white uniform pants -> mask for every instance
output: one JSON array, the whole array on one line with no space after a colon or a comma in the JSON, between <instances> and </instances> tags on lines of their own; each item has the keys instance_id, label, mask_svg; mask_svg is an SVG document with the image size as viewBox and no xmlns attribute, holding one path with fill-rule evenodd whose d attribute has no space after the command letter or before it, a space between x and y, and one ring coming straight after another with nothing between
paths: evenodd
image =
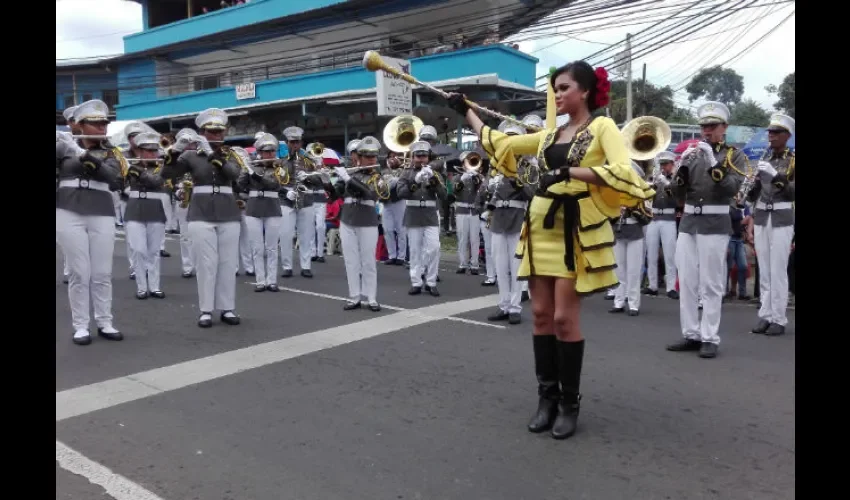
<instances>
[{"instance_id":1,"label":"white uniform pants","mask_svg":"<svg viewBox=\"0 0 850 500\"><path fill-rule=\"evenodd\" d=\"M90 307L93 306L95 321L99 328L112 327L113 318L111 309L112 299L112 286L111 277L113 261L115 226L115 218L111 216L84 216L62 209L56 209L56 225L57 239L69 266L69 281L68 292L74 330L87 330L90 325Z\"/></svg>"},{"instance_id":2,"label":"white uniform pants","mask_svg":"<svg viewBox=\"0 0 850 500\"><path fill-rule=\"evenodd\" d=\"M683 336L688 339L719 344L720 340L718 334L721 317L721 306L725 288L727 268L726 263L726 254L730 235L706 235L679 233L676 248L676 262L679 274L680 296L680 319ZM703 311L701 321L699 315L700 298L702 298Z\"/></svg>"},{"instance_id":3,"label":"white uniform pants","mask_svg":"<svg viewBox=\"0 0 850 500\"><path fill-rule=\"evenodd\" d=\"M480 236L480 220L477 214L456 214L456 228L458 240L458 247L459 267L463 269L468 268L475 269L479 269L478 255L481 241Z\"/></svg>"},{"instance_id":4,"label":"white uniform pants","mask_svg":"<svg viewBox=\"0 0 850 500\"><path fill-rule=\"evenodd\" d=\"M122 202L119 191L113 191L111 192L115 214L115 222L120 225L124 224L123 223L124 207L122 206Z\"/></svg>"},{"instance_id":5,"label":"white uniform pants","mask_svg":"<svg viewBox=\"0 0 850 500\"><path fill-rule=\"evenodd\" d=\"M239 273L240 263L243 270L247 273L251 273L255 272L254 260L252 254L250 237L246 219L247 219L243 210L239 226L240 230L238 241L238 258L235 263L236 265L235 272Z\"/></svg>"},{"instance_id":6,"label":"white uniform pants","mask_svg":"<svg viewBox=\"0 0 850 500\"><path fill-rule=\"evenodd\" d=\"M125 225L126 231L126 239L130 248L133 268L136 272L136 283L138 292L148 292L161 291L160 284L160 271L161 261L159 245L165 234L165 224L158 222L149 222L127 221Z\"/></svg>"},{"instance_id":7,"label":"white uniform pants","mask_svg":"<svg viewBox=\"0 0 850 500\"><path fill-rule=\"evenodd\" d=\"M252 259L256 276L256 283L260 285L270 285L277 284L277 265L279 236L283 218L279 216L262 218L250 217L245 217L252 250Z\"/></svg>"},{"instance_id":8,"label":"white uniform pants","mask_svg":"<svg viewBox=\"0 0 850 500\"><path fill-rule=\"evenodd\" d=\"M658 269L659 245L663 251L665 268L665 285L668 292L675 289L677 274L675 258L677 230L675 221L653 221L646 227L646 248L649 288L658 291Z\"/></svg>"},{"instance_id":9,"label":"white uniform pants","mask_svg":"<svg viewBox=\"0 0 850 500\"><path fill-rule=\"evenodd\" d=\"M630 240L617 239L614 246L615 259L617 266L615 273L620 283L615 290L614 307L619 308L624 307L626 299L628 299L628 306L630 310L639 310L641 297L640 292L641 275L644 252L644 239Z\"/></svg>"},{"instance_id":10,"label":"white uniform pants","mask_svg":"<svg viewBox=\"0 0 850 500\"><path fill-rule=\"evenodd\" d=\"M377 268L375 256L378 238L378 227L355 227L341 223L339 229L349 289L350 300L359 303L364 295L369 303L377 303L376 297L377 291Z\"/></svg>"},{"instance_id":11,"label":"white uniform pants","mask_svg":"<svg viewBox=\"0 0 850 500\"><path fill-rule=\"evenodd\" d=\"M231 311L235 309L235 290L236 278L234 270L238 266L240 226L240 222L214 222L192 221L188 224L192 241L193 259L196 269L200 312L212 313L214 310Z\"/></svg>"},{"instance_id":12,"label":"white uniform pants","mask_svg":"<svg viewBox=\"0 0 850 500\"><path fill-rule=\"evenodd\" d=\"M280 254L282 269L287 270L293 270L293 239L297 233L300 259L300 270L311 270L311 259L313 250L311 242L315 239L315 219L313 206L303 207L298 210L282 205L281 207L283 220L280 235Z\"/></svg>"},{"instance_id":13,"label":"white uniform pants","mask_svg":"<svg viewBox=\"0 0 850 500\"><path fill-rule=\"evenodd\" d=\"M175 215L178 225L180 233L180 247L182 270L184 272L194 272L194 265L192 260L191 245L191 237L189 233L187 219L188 207L184 208L180 207L178 203L175 210Z\"/></svg>"},{"instance_id":14,"label":"white uniform pants","mask_svg":"<svg viewBox=\"0 0 850 500\"><path fill-rule=\"evenodd\" d=\"M484 241L485 253L485 265L487 278L492 281L496 280L496 271L492 248L492 232L486 227L486 223L480 221L480 229ZM476 250L476 261L478 254Z\"/></svg>"},{"instance_id":15,"label":"white uniform pants","mask_svg":"<svg viewBox=\"0 0 850 500\"><path fill-rule=\"evenodd\" d=\"M172 230L176 227L174 219L174 212L170 196L169 197L163 198L161 200L166 217L166 221L165 226L166 230ZM163 239L164 242L164 236Z\"/></svg>"},{"instance_id":16,"label":"white uniform pants","mask_svg":"<svg viewBox=\"0 0 850 500\"><path fill-rule=\"evenodd\" d=\"M387 247L389 259L398 259L405 260L407 255L407 230L403 224L406 206L404 201L392 203L385 203L382 218L382 224L384 231L385 242Z\"/></svg>"},{"instance_id":17,"label":"white uniform pants","mask_svg":"<svg viewBox=\"0 0 850 500\"><path fill-rule=\"evenodd\" d=\"M502 311L512 314L521 312L521 305L522 287L517 280L517 275L521 260L514 257L521 233L516 233L492 233L492 251L495 264L495 272L500 296L499 307Z\"/></svg>"},{"instance_id":18,"label":"white uniform pants","mask_svg":"<svg viewBox=\"0 0 850 500\"><path fill-rule=\"evenodd\" d=\"M407 227L406 231L410 244L410 278L413 287L422 287L422 275L425 274L425 284L432 287L437 287L437 278L440 253L439 226L429 226L427 227Z\"/></svg>"},{"instance_id":19,"label":"white uniform pants","mask_svg":"<svg viewBox=\"0 0 850 500\"><path fill-rule=\"evenodd\" d=\"M315 243L312 250L312 257L324 256L326 235L326 221L325 221L327 210L326 203L313 203L315 227L316 234L314 239Z\"/></svg>"},{"instance_id":20,"label":"white uniform pants","mask_svg":"<svg viewBox=\"0 0 850 500\"><path fill-rule=\"evenodd\" d=\"M794 226L773 227L770 216L766 226L754 226L754 240L759 270L760 296L761 306L758 314L761 319L783 326L787 324L786 312L788 301L789 288L788 279L788 265L791 244L794 234Z\"/></svg>"}]
</instances>

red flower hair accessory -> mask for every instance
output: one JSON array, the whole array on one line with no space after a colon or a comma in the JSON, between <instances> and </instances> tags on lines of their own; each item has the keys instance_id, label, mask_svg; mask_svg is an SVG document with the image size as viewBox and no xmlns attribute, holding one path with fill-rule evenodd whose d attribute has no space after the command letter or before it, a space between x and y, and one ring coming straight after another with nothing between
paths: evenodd
<instances>
[{"instance_id":1,"label":"red flower hair accessory","mask_svg":"<svg viewBox=\"0 0 850 500\"><path fill-rule=\"evenodd\" d=\"M595 103L596 107L605 107L610 101L610 95L609 95L611 84L609 80L607 71L602 67L597 67L594 72L597 78L596 88Z\"/></svg>"}]
</instances>

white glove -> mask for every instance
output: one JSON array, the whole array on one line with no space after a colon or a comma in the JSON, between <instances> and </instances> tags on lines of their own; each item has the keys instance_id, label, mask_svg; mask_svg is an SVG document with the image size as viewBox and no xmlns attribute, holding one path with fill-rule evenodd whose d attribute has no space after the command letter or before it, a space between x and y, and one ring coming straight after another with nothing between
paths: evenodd
<instances>
[{"instance_id":1,"label":"white glove","mask_svg":"<svg viewBox=\"0 0 850 500\"><path fill-rule=\"evenodd\" d=\"M710 144L702 141L698 143L697 148L713 158L715 153L713 148L712 148Z\"/></svg>"},{"instance_id":2,"label":"white glove","mask_svg":"<svg viewBox=\"0 0 850 500\"><path fill-rule=\"evenodd\" d=\"M758 161L757 169L760 175L766 176L771 179L777 175L777 172L773 166L769 162L765 161Z\"/></svg>"},{"instance_id":3,"label":"white glove","mask_svg":"<svg viewBox=\"0 0 850 500\"><path fill-rule=\"evenodd\" d=\"M491 188L497 186L501 181L503 176L500 174L490 178L487 186Z\"/></svg>"},{"instance_id":4,"label":"white glove","mask_svg":"<svg viewBox=\"0 0 850 500\"><path fill-rule=\"evenodd\" d=\"M192 142L191 138L187 135L183 135L182 137L177 140L174 144L172 148L174 152L182 153Z\"/></svg>"},{"instance_id":5,"label":"white glove","mask_svg":"<svg viewBox=\"0 0 850 500\"><path fill-rule=\"evenodd\" d=\"M421 171L416 174L414 179L416 183L423 183L427 181L430 178L424 168Z\"/></svg>"},{"instance_id":6,"label":"white glove","mask_svg":"<svg viewBox=\"0 0 850 500\"><path fill-rule=\"evenodd\" d=\"M198 140L197 151L206 155L210 157L213 153L213 150L207 139L201 136L196 140Z\"/></svg>"},{"instance_id":7,"label":"white glove","mask_svg":"<svg viewBox=\"0 0 850 500\"><path fill-rule=\"evenodd\" d=\"M490 212L488 211L484 211L479 215L479 219L482 221L486 221L488 219Z\"/></svg>"},{"instance_id":8,"label":"white glove","mask_svg":"<svg viewBox=\"0 0 850 500\"><path fill-rule=\"evenodd\" d=\"M669 185L670 181L666 176L662 175L656 180L656 184L660 187L665 187Z\"/></svg>"},{"instance_id":9,"label":"white glove","mask_svg":"<svg viewBox=\"0 0 850 500\"><path fill-rule=\"evenodd\" d=\"M466 182L467 182L473 178L476 175L470 172L465 172L461 177L461 181Z\"/></svg>"},{"instance_id":10,"label":"white glove","mask_svg":"<svg viewBox=\"0 0 850 500\"><path fill-rule=\"evenodd\" d=\"M303 182L307 177L307 176L306 172L300 170L296 172L295 177L298 182Z\"/></svg>"},{"instance_id":11,"label":"white glove","mask_svg":"<svg viewBox=\"0 0 850 500\"><path fill-rule=\"evenodd\" d=\"M286 194L286 198L291 201L295 201L295 200L297 196L295 190L289 189Z\"/></svg>"},{"instance_id":12,"label":"white glove","mask_svg":"<svg viewBox=\"0 0 850 500\"><path fill-rule=\"evenodd\" d=\"M350 176L345 167L336 167L335 166L334 171L339 178L345 182L349 181L350 180Z\"/></svg>"}]
</instances>

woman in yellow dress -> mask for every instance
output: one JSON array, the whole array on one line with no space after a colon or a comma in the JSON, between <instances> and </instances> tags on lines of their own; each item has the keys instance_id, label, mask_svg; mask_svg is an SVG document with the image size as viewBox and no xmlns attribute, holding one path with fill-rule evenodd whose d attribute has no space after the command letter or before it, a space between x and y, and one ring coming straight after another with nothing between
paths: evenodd
<instances>
[{"instance_id":1,"label":"woman in yellow dress","mask_svg":"<svg viewBox=\"0 0 850 500\"><path fill-rule=\"evenodd\" d=\"M558 113L569 115L569 122L563 126L525 135L508 136L489 127L469 108L462 94L451 94L448 100L451 107L463 116L479 135L481 144L490 157L492 165L507 176L516 176L516 157L529 154L536 155L541 171L537 192L529 207L516 255L521 261L518 277L529 282L534 323L533 342L540 405L528 425L528 430L537 433L550 429L554 439L566 439L575 433L581 396L579 391L585 341L579 327L580 297L608 290L618 283L615 273L614 237L610 219L620 217L620 206L633 207L654 196L655 192L632 168L623 138L614 121L599 112L609 101L610 83L603 68L593 69L587 62L577 61L555 70L550 77ZM519 182L534 180L520 174Z\"/></svg>"}]
</instances>

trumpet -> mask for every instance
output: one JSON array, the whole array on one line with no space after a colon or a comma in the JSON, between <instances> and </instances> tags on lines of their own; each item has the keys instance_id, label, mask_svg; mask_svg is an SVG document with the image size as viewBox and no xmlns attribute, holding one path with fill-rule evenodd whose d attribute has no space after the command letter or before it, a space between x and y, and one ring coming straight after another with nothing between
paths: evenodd
<instances>
[{"instance_id":1,"label":"trumpet","mask_svg":"<svg viewBox=\"0 0 850 500\"><path fill-rule=\"evenodd\" d=\"M160 164L164 162L164 159L160 158L126 158L126 161L130 164Z\"/></svg>"},{"instance_id":2,"label":"trumpet","mask_svg":"<svg viewBox=\"0 0 850 500\"><path fill-rule=\"evenodd\" d=\"M159 144L162 149L168 150L174 144L166 137L164 136L160 138Z\"/></svg>"},{"instance_id":3,"label":"trumpet","mask_svg":"<svg viewBox=\"0 0 850 500\"><path fill-rule=\"evenodd\" d=\"M472 173L480 175L483 162L480 154L472 151L465 151L460 154L459 159L462 163L460 166L454 166L455 171L459 173Z\"/></svg>"},{"instance_id":4,"label":"trumpet","mask_svg":"<svg viewBox=\"0 0 850 500\"><path fill-rule=\"evenodd\" d=\"M76 140L97 140L102 141L109 140L110 137L106 135L73 135L70 137Z\"/></svg>"},{"instance_id":5,"label":"trumpet","mask_svg":"<svg viewBox=\"0 0 850 500\"><path fill-rule=\"evenodd\" d=\"M311 155L316 157L321 158L324 152L325 146L321 143L317 142L315 143L311 143L307 145L306 149Z\"/></svg>"},{"instance_id":6,"label":"trumpet","mask_svg":"<svg viewBox=\"0 0 850 500\"><path fill-rule=\"evenodd\" d=\"M279 158L272 158L268 159L255 159L250 161L249 163L252 164L259 164L271 162L276 162L280 160Z\"/></svg>"}]
</instances>

